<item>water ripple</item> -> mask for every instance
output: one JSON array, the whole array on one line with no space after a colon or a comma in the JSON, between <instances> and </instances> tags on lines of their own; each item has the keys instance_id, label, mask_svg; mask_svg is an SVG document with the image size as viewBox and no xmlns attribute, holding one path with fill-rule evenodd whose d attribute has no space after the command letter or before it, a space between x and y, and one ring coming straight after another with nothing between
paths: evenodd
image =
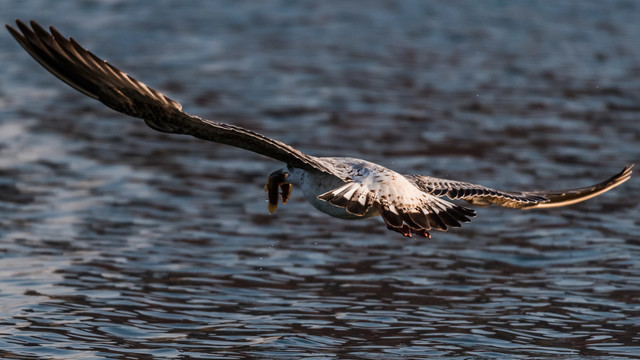
<instances>
[{"instance_id":1,"label":"water ripple","mask_svg":"<svg viewBox=\"0 0 640 360\"><path fill-rule=\"evenodd\" d=\"M460 230L435 234L430 241L393 236L377 220L348 223L314 212L295 189L291 202L269 217L262 189L268 173L281 165L237 149L153 131L67 89L41 69L6 35L0 37L0 262L0 357L20 359L95 359L112 358L205 359L449 358L635 358L640 351L640 254L637 181L584 204L561 209L520 212L494 208L479 209L479 217ZM570 187L589 184L640 158L638 116L639 6L634 1L589 2L491 1L370 3L365 9L355 2L203 1L159 3L152 8L138 2L10 1L7 22L17 17L50 23L124 69L180 101L192 113L252 128L316 155L347 155L366 158L399 170L467 180L507 189Z\"/></svg>"}]
</instances>

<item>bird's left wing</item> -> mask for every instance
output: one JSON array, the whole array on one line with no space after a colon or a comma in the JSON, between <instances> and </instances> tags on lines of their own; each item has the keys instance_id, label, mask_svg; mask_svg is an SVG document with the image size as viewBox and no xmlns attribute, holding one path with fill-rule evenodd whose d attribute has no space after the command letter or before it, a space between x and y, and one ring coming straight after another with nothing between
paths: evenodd
<instances>
[{"instance_id":1,"label":"bird's left wing","mask_svg":"<svg viewBox=\"0 0 640 360\"><path fill-rule=\"evenodd\" d=\"M34 21L30 22L31 28L19 20L15 20L19 31L6 24L7 29L23 48L44 67L64 82L86 95L100 101L107 106L121 113L142 119L152 128L158 131L191 135L198 138L241 148L267 156L295 167L311 171L331 172L316 158L305 154L286 144L241 127L219 122L202 119L184 112L180 104L142 83L101 59L82 47L72 38L67 39L51 26L49 33Z\"/></svg>"},{"instance_id":2,"label":"bird's left wing","mask_svg":"<svg viewBox=\"0 0 640 360\"><path fill-rule=\"evenodd\" d=\"M506 207L526 209L535 208L547 208L564 206L581 202L599 195L625 182L630 178L633 165L625 167L621 172L600 183L587 187L565 190L510 191L502 191L480 185L419 175L404 175L408 180L423 191L434 196L446 196L451 199L460 199L465 200L475 205L484 206L495 204Z\"/></svg>"}]
</instances>

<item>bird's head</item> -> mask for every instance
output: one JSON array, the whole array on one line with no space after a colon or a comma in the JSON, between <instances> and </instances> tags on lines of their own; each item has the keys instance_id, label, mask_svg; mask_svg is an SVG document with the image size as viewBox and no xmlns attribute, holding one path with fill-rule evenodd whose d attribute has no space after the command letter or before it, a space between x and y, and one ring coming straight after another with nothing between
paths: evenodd
<instances>
[{"instance_id":1,"label":"bird's head","mask_svg":"<svg viewBox=\"0 0 640 360\"><path fill-rule=\"evenodd\" d=\"M265 186L265 190L268 195L268 209L270 214L273 214L276 210L278 205L278 201L279 189L281 190L282 204L286 204L287 200L288 200L292 190L292 184L285 180L291 175L282 169L273 172L269 175L267 184Z\"/></svg>"}]
</instances>

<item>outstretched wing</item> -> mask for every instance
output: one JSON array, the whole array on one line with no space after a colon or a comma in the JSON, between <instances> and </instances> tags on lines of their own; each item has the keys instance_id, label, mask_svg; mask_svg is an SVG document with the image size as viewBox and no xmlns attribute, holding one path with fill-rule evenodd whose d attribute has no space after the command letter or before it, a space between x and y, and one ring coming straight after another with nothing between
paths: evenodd
<instances>
[{"instance_id":1,"label":"outstretched wing","mask_svg":"<svg viewBox=\"0 0 640 360\"><path fill-rule=\"evenodd\" d=\"M625 167L621 172L602 182L591 186L567 190L548 190L515 192L498 190L479 185L463 182L418 175L406 175L407 179L423 191L434 196L446 196L451 199L463 199L475 205L485 206L495 204L505 207L527 209L534 208L547 208L565 206L584 201L606 192L628 180L631 176L633 164Z\"/></svg>"},{"instance_id":2,"label":"outstretched wing","mask_svg":"<svg viewBox=\"0 0 640 360\"><path fill-rule=\"evenodd\" d=\"M142 83L84 49L72 38L67 39L51 26L49 33L34 21L30 22L31 28L19 20L15 20L19 31L8 25L7 29L26 51L45 68L60 79L82 93L100 101L107 106L121 113L142 119L153 129L164 132L186 134L202 139L234 146L264 155L301 169L331 172L315 158L305 154L290 146L257 133L237 126L203 119L183 112L180 104Z\"/></svg>"}]
</instances>

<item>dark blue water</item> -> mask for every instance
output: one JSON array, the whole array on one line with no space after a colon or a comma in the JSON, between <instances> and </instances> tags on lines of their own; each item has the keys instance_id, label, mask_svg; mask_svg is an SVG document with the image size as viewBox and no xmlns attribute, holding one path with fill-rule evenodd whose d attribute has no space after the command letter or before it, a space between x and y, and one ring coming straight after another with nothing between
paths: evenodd
<instances>
[{"instance_id":1,"label":"dark blue water","mask_svg":"<svg viewBox=\"0 0 640 360\"><path fill-rule=\"evenodd\" d=\"M640 355L640 183L635 178L609 193L577 206L539 211L486 208L466 227L426 239L405 239L386 230L380 219L353 222L330 218L312 209L294 188L293 199L273 216L268 216L262 184L279 163L241 150L185 137L156 133L140 121L122 116L68 88L36 64L5 32L0 35L0 357L15 359L143 359L520 358L632 358ZM635 1L454 1L302 2L280 1L153 1L3 1L2 22L19 17L54 26L115 65L179 101L191 113L244 126L289 143L313 155L340 155L366 158L403 172L444 176L507 189L561 188L589 185L640 159L640 4Z\"/></svg>"}]
</instances>

